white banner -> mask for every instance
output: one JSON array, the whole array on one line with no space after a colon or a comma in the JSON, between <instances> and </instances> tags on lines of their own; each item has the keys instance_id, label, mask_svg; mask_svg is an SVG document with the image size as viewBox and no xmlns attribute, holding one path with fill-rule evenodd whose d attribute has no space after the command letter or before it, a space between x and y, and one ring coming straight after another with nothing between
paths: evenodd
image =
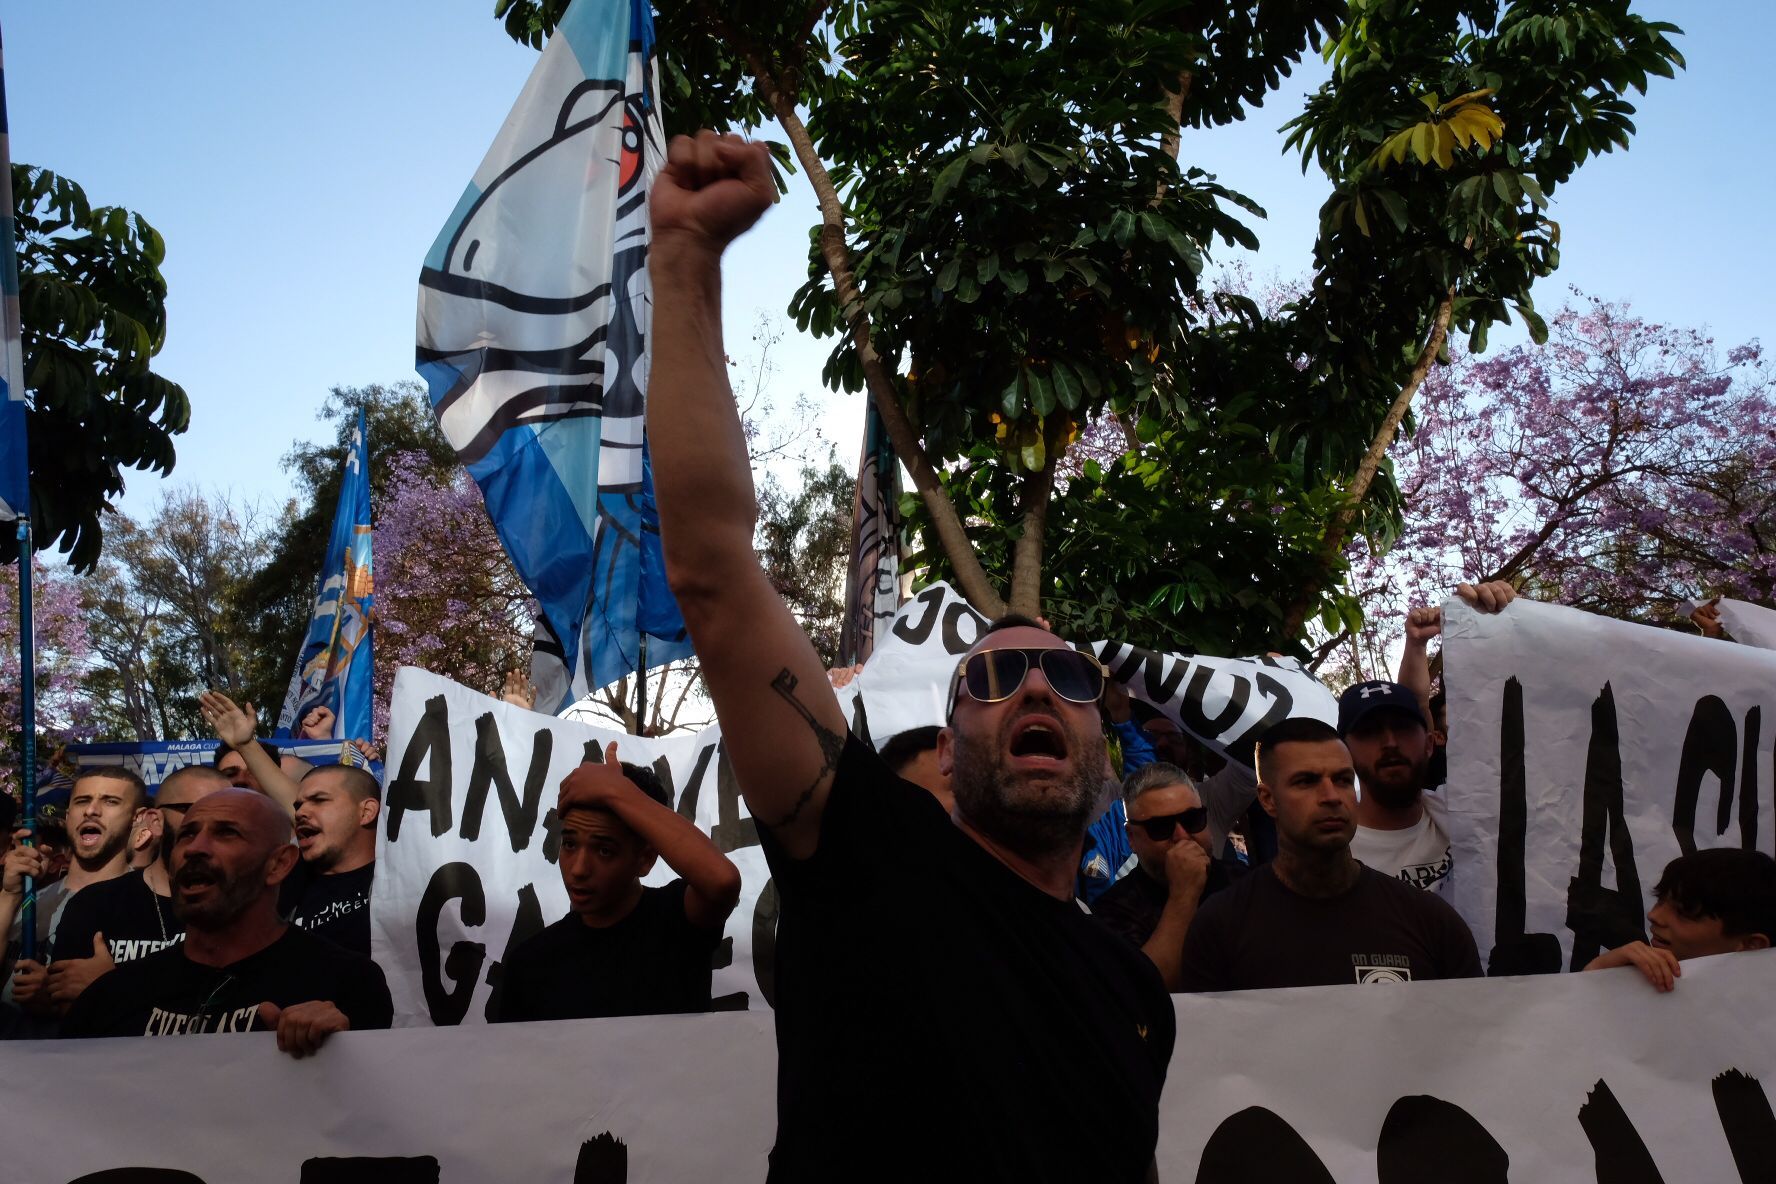
<instances>
[{"instance_id":1,"label":"white banner","mask_svg":"<svg viewBox=\"0 0 1776 1184\"><path fill-rule=\"evenodd\" d=\"M568 900L554 861L558 834L553 808L561 779L614 740L621 759L655 768L679 812L708 834L743 874L742 898L728 922L712 987L720 1007L742 1009L769 1006L777 903L755 827L722 752L719 728L654 740L519 709L415 668L398 673L391 698L382 830L372 906L373 954L388 974L398 1025L482 1022L489 1013L501 963L515 946L567 912ZM1152 703L1218 753L1230 755L1228 767L1204 793L1229 809L1250 799L1252 739L1269 724L1294 713L1335 719L1335 703L1328 691L1291 660L1162 655L1107 642L1092 646L1136 697ZM854 733L877 744L905 729L942 724L946 693L957 664L987 621L946 585L938 584L907 601L858 678L838 692ZM647 881L661 885L675 876L662 860Z\"/></svg>"},{"instance_id":2,"label":"white banner","mask_svg":"<svg viewBox=\"0 0 1776 1184\"><path fill-rule=\"evenodd\" d=\"M1776 1042L1764 1017L1776 988L1776 951L1690 961L1675 992L1659 996L1632 969L1558 978L1460 981L1175 997L1179 1038L1161 1108L1158 1164L1161 1181L1350 1182L1505 1181L1543 1181L1753 1181L1776 1171L1776 1133L1764 1084L1776 1077ZM774 1132L774 1047L769 1016L720 1014L512 1025L495 1028L339 1034L309 1061L279 1055L269 1034L10 1044L0 1103L14 1133L3 1161L6 1184L487 1184L698 1184L763 1181ZM940 1164L945 1117L937 1112L927 1137ZM967 1131L965 1138L1016 1139L1018 1131ZM859 1147L857 1177L867 1176L871 1149Z\"/></svg>"},{"instance_id":3,"label":"white banner","mask_svg":"<svg viewBox=\"0 0 1776 1184\"><path fill-rule=\"evenodd\" d=\"M1776 732L1776 653L1519 599L1499 614L1478 613L1455 599L1444 605L1444 673L1450 725L1448 802L1456 869L1454 903L1470 925L1493 973L1579 968L1602 950L1643 937L1651 890L1668 861L1690 850L1726 845L1775 850L1772 755Z\"/></svg>"},{"instance_id":4,"label":"white banner","mask_svg":"<svg viewBox=\"0 0 1776 1184\"><path fill-rule=\"evenodd\" d=\"M1738 643L1776 651L1776 610L1745 602L1723 598L1718 603L1721 623L1730 637Z\"/></svg>"}]
</instances>

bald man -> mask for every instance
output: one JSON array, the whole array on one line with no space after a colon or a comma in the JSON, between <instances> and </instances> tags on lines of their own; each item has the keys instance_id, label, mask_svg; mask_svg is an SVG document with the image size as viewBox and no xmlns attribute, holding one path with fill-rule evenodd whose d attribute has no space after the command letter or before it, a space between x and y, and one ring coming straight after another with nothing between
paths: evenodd
<instances>
[{"instance_id":1,"label":"bald man","mask_svg":"<svg viewBox=\"0 0 1776 1184\"><path fill-rule=\"evenodd\" d=\"M756 506L745 440L723 362L720 251L770 206L776 195L765 147L707 134L675 140L651 193L654 344L649 426L665 565L722 726L726 755L754 819L780 898L775 990L779 1122L769 1184L854 1178L929 1178L1018 1181L1141 1180L1152 1171L1160 1095L1174 1041L1175 1013L1158 972L1140 951L1096 924L1073 900L1085 833L1108 802L1100 705L1105 669L1031 618L1005 617L989 626L950 680L946 727L936 736L936 770L950 782L955 812L897 776L855 735L805 631L761 571L753 545ZM928 1140L909 1133L933 1129L933 1121L969 1133L933 1160Z\"/></svg>"},{"instance_id":2,"label":"bald man","mask_svg":"<svg viewBox=\"0 0 1776 1184\"><path fill-rule=\"evenodd\" d=\"M282 922L277 907L279 887L298 861L290 817L271 799L250 790L225 789L193 803L174 832L171 862L173 909L187 931L184 943L121 966L94 981L75 1001L62 1028L65 1036L171 1035L276 1030L279 1048L299 1057L315 1052L331 1032L388 1027L393 1007L382 972L373 962Z\"/></svg>"}]
</instances>

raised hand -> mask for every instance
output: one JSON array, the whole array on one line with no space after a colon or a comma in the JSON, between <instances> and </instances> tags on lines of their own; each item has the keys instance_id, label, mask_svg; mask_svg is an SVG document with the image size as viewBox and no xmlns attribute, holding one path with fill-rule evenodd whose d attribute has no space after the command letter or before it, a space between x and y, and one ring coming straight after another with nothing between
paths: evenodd
<instances>
[{"instance_id":1,"label":"raised hand","mask_svg":"<svg viewBox=\"0 0 1776 1184\"><path fill-rule=\"evenodd\" d=\"M1413 608L1409 611L1405 624L1405 640L1410 644L1423 645L1433 638L1440 636L1442 623L1440 607L1435 606Z\"/></svg>"},{"instance_id":2,"label":"raised hand","mask_svg":"<svg viewBox=\"0 0 1776 1184\"><path fill-rule=\"evenodd\" d=\"M256 713L253 704L236 705L228 696L216 691L208 691L199 696L200 710L220 741L236 749L254 740L256 735Z\"/></svg>"},{"instance_id":3,"label":"raised hand","mask_svg":"<svg viewBox=\"0 0 1776 1184\"><path fill-rule=\"evenodd\" d=\"M499 697L505 702L527 710L533 710L537 697L537 690L523 669L514 669L506 674Z\"/></svg>"},{"instance_id":4,"label":"raised hand","mask_svg":"<svg viewBox=\"0 0 1776 1184\"><path fill-rule=\"evenodd\" d=\"M668 146L667 163L652 183L650 201L655 251L669 251L678 245L695 245L717 254L752 225L777 198L765 144L704 130L694 137L675 136Z\"/></svg>"},{"instance_id":5,"label":"raised hand","mask_svg":"<svg viewBox=\"0 0 1776 1184\"><path fill-rule=\"evenodd\" d=\"M304 715L300 723L300 734L304 739L315 740L325 740L334 738L335 714L329 707L317 706Z\"/></svg>"},{"instance_id":6,"label":"raised hand","mask_svg":"<svg viewBox=\"0 0 1776 1184\"><path fill-rule=\"evenodd\" d=\"M1501 611L1518 595L1511 585L1503 581L1493 580L1474 585L1465 583L1457 586L1456 595L1480 612L1495 613Z\"/></svg>"}]
</instances>

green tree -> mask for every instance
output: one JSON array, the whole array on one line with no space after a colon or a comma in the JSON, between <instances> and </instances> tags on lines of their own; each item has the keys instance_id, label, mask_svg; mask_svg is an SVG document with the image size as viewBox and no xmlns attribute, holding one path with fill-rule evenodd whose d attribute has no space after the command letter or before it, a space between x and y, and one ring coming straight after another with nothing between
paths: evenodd
<instances>
[{"instance_id":1,"label":"green tree","mask_svg":"<svg viewBox=\"0 0 1776 1184\"><path fill-rule=\"evenodd\" d=\"M308 628L316 586L338 500L349 437L360 409L365 413L369 471L373 511L384 503L392 476L411 471L392 462L399 454L415 454L431 464L430 476L439 484L448 484L457 467L456 458L437 427L425 389L412 380L392 384L332 389L319 412L320 419L337 427L334 439L324 444L297 444L283 460L302 492L286 508L254 570L239 593L238 610L259 641L241 669L240 680L244 693L262 710L261 719L273 718L287 691L294 662Z\"/></svg>"},{"instance_id":2,"label":"green tree","mask_svg":"<svg viewBox=\"0 0 1776 1184\"><path fill-rule=\"evenodd\" d=\"M1220 650L1292 643L1308 615L1347 622L1361 608L1338 593L1343 538L1356 528L1384 547L1400 520L1386 453L1452 326L1483 346L1485 329L1517 309L1535 328L1529 285L1558 265L1557 228L1545 217L1545 194L1592 154L1628 142L1632 108L1622 96L1682 63L1661 25L1634 16L1625 0L1221 0L1108 0L1088 7L1032 0L861 0L716 6L701 1L662 4L660 43L670 117L678 123L750 128L774 116L818 198L809 281L790 305L801 329L838 338L825 373L829 386L869 392L913 481L906 514L925 544L920 558L988 613L1050 605L1060 623L1146 640L1175 640L1187 609L1194 643ZM1216 245L1252 245L1253 202L1177 159L1181 132L1239 120L1322 38L1335 72L1295 123L1292 141L1331 183L1307 294L1270 313L1242 294L1205 291L1199 276ZM1139 447L1056 488L1057 456L1102 412L1112 413ZM507 0L498 10L534 43L560 13L556 0Z\"/></svg>"},{"instance_id":3,"label":"green tree","mask_svg":"<svg viewBox=\"0 0 1776 1184\"><path fill-rule=\"evenodd\" d=\"M830 456L824 466L802 465L795 485L789 487L769 475L760 485L755 549L766 575L803 625L826 666L836 665L843 619L846 570L851 551L855 475Z\"/></svg>"},{"instance_id":4,"label":"green tree","mask_svg":"<svg viewBox=\"0 0 1776 1184\"><path fill-rule=\"evenodd\" d=\"M18 164L12 169L30 465L31 515L37 548L57 545L77 570L92 570L103 543L102 513L125 488L124 467L170 473L175 463L173 437L187 429L190 408L184 390L151 368L166 336L166 283L160 272L166 249L162 238L142 216L119 207L93 207L78 184L40 167Z\"/></svg>"}]
</instances>

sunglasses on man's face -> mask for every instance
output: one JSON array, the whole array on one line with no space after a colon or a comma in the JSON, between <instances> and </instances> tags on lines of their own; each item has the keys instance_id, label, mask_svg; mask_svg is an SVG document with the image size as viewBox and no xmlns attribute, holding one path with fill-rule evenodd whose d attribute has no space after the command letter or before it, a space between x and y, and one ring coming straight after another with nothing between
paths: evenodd
<instances>
[{"instance_id":1,"label":"sunglasses on man's face","mask_svg":"<svg viewBox=\"0 0 1776 1184\"><path fill-rule=\"evenodd\" d=\"M971 655L959 665L951 695L950 710L954 709L959 689L965 686L970 697L982 703L1002 702L1019 692L1032 666L1039 668L1050 688L1061 699L1078 704L1097 703L1103 695L1106 675L1105 669L1095 657L1074 649L1063 648L1013 648L981 650Z\"/></svg>"},{"instance_id":2,"label":"sunglasses on man's face","mask_svg":"<svg viewBox=\"0 0 1776 1184\"><path fill-rule=\"evenodd\" d=\"M1194 835L1199 833L1207 826L1207 810L1200 806L1187 809L1179 813L1140 820L1130 820L1130 826L1141 826L1152 841L1163 841L1173 836L1175 826L1181 825L1187 834Z\"/></svg>"}]
</instances>

